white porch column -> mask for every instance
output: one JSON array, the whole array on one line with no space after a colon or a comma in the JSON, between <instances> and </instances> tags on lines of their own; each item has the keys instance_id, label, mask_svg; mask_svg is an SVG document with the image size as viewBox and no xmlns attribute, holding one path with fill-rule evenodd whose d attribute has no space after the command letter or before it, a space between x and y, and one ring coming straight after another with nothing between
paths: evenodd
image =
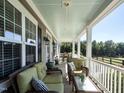
<instances>
[{"instance_id":1,"label":"white porch column","mask_svg":"<svg viewBox=\"0 0 124 93\"><path fill-rule=\"evenodd\" d=\"M26 65L26 51L25 38L25 17L26 16L22 15L22 61L21 65L22 67Z\"/></svg>"},{"instance_id":2,"label":"white porch column","mask_svg":"<svg viewBox=\"0 0 124 93\"><path fill-rule=\"evenodd\" d=\"M35 57L36 58L36 62L38 62L38 26L36 27L36 48L35 49L36 49L36 57ZM38 24L37 24L38 25Z\"/></svg>"},{"instance_id":3,"label":"white porch column","mask_svg":"<svg viewBox=\"0 0 124 93\"><path fill-rule=\"evenodd\" d=\"M87 43L86 52L87 61L86 62L86 67L90 68L91 61L92 55L92 31L91 27L87 27L86 32Z\"/></svg>"},{"instance_id":4,"label":"white porch column","mask_svg":"<svg viewBox=\"0 0 124 93\"><path fill-rule=\"evenodd\" d=\"M60 52L61 48L61 44L59 42L59 53L58 51L59 57L57 58L61 58L60 57L61 50Z\"/></svg>"},{"instance_id":5,"label":"white porch column","mask_svg":"<svg viewBox=\"0 0 124 93\"><path fill-rule=\"evenodd\" d=\"M59 59L60 55L60 45L57 41L57 54L56 54L58 57Z\"/></svg>"},{"instance_id":6,"label":"white porch column","mask_svg":"<svg viewBox=\"0 0 124 93\"><path fill-rule=\"evenodd\" d=\"M73 40L72 47L72 57L74 57L75 53L75 42Z\"/></svg>"},{"instance_id":7,"label":"white porch column","mask_svg":"<svg viewBox=\"0 0 124 93\"><path fill-rule=\"evenodd\" d=\"M57 42L56 49L56 55L57 57L59 52L57 51L59 51L58 48L58 44Z\"/></svg>"},{"instance_id":8,"label":"white porch column","mask_svg":"<svg viewBox=\"0 0 124 93\"><path fill-rule=\"evenodd\" d=\"M78 54L77 52L79 59L80 57L80 40L78 40Z\"/></svg>"},{"instance_id":9,"label":"white porch column","mask_svg":"<svg viewBox=\"0 0 124 93\"><path fill-rule=\"evenodd\" d=\"M50 56L50 61L53 61L52 57L53 53L53 50L52 39L50 41L50 54L49 58Z\"/></svg>"}]
</instances>

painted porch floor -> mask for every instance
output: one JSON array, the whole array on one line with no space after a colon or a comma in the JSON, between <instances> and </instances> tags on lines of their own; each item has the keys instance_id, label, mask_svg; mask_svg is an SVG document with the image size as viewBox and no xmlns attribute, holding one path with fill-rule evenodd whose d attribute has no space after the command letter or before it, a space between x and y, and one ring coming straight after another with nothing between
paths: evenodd
<instances>
[{"instance_id":1,"label":"painted porch floor","mask_svg":"<svg viewBox=\"0 0 124 93\"><path fill-rule=\"evenodd\" d=\"M58 68L62 70L63 74L64 82L64 93L74 93L74 91L72 91L72 85L69 85L68 79L67 76L67 67L66 62L62 62L61 64L57 65Z\"/></svg>"}]
</instances>

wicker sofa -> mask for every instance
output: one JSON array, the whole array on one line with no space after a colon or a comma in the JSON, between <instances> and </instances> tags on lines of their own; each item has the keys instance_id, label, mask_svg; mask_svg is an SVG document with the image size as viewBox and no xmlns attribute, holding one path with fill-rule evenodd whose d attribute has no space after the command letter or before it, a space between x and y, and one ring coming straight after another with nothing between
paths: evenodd
<instances>
[{"instance_id":1,"label":"wicker sofa","mask_svg":"<svg viewBox=\"0 0 124 93\"><path fill-rule=\"evenodd\" d=\"M43 93L45 92L38 91L34 91L30 83L32 79L32 77L36 79L39 79L43 81L47 86L49 90L48 93L64 93L64 87L62 74L60 70L57 70L47 71L46 65L42 62L35 64L31 66L30 67L19 71L14 74L10 75L10 79L12 83L15 93Z\"/></svg>"}]
</instances>

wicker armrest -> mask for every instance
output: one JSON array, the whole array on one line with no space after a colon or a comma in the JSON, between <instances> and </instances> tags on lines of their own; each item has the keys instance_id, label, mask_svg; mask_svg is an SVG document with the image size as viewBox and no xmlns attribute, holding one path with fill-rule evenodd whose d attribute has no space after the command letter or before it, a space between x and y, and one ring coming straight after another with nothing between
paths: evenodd
<instances>
[{"instance_id":1,"label":"wicker armrest","mask_svg":"<svg viewBox=\"0 0 124 93\"><path fill-rule=\"evenodd\" d=\"M49 91L45 92L41 91L28 91L25 93L60 93L56 91Z\"/></svg>"},{"instance_id":2,"label":"wicker armrest","mask_svg":"<svg viewBox=\"0 0 124 93\"><path fill-rule=\"evenodd\" d=\"M86 74L87 77L89 73L89 69L86 67L82 66L81 68L83 73L87 73Z\"/></svg>"},{"instance_id":3,"label":"wicker armrest","mask_svg":"<svg viewBox=\"0 0 124 93\"><path fill-rule=\"evenodd\" d=\"M71 71L71 75L73 76L77 76L82 74L82 70L78 71L79 70L73 70L75 71Z\"/></svg>"}]
</instances>

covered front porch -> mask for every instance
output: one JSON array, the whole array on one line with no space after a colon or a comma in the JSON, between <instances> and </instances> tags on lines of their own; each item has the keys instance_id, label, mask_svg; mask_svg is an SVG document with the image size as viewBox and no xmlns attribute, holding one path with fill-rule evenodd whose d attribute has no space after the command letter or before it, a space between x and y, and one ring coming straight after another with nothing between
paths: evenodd
<instances>
[{"instance_id":1,"label":"covered front porch","mask_svg":"<svg viewBox=\"0 0 124 93\"><path fill-rule=\"evenodd\" d=\"M0 43L1 47L0 51L1 55L0 64L0 71L1 71L0 75L2 79L2 84L0 81L0 91L5 90L12 85L8 77L12 73L19 69L24 68L29 66L33 63L34 64L40 62L45 64L49 62L59 60L60 64L56 65L56 67L60 68L63 72L65 88L65 93L70 93L74 92L72 86L68 84L67 72L68 72L67 68L67 64L68 60L62 60L60 63L61 55L61 46L62 42L72 42L72 53L71 51L72 58L83 59L83 66L89 68L89 76L92 80L95 85L99 87L102 92L107 93L124 93L124 68L102 62L92 58L92 28L99 22L124 2L124 0L68 0L0 0L0 8L2 12L0 14ZM81 55L81 49L80 38L86 34L86 55L85 57ZM75 51L75 44L77 44L77 54ZM8 15L12 13L13 17L11 18L12 15ZM16 53L17 50L19 50L17 54ZM7 51L10 49L12 51ZM11 29L11 25L13 25L12 27ZM63 89L63 83L62 86ZM1 30L2 27L2 32Z\"/></svg>"}]
</instances>

